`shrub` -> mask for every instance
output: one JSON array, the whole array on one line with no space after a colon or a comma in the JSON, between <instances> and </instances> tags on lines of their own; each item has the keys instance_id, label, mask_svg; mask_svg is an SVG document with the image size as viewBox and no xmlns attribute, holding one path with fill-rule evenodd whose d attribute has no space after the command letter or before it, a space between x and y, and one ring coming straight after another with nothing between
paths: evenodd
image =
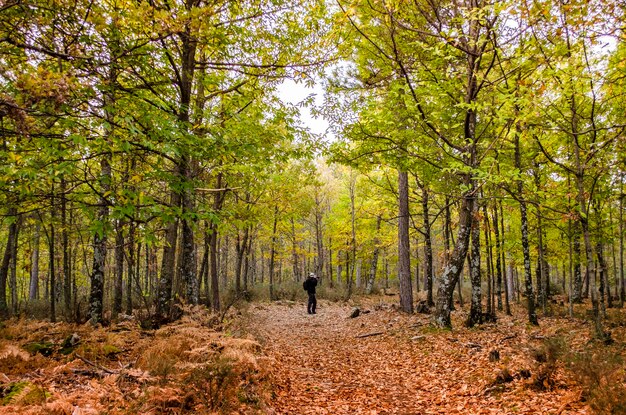
<instances>
[{"instance_id":1,"label":"shrub","mask_svg":"<svg viewBox=\"0 0 626 415\"><path fill-rule=\"evenodd\" d=\"M186 383L195 390L194 395L202 400L205 406L211 410L215 410L228 411L236 393L238 377L233 368L233 363L229 358L219 357L218 358L203 365L196 367L189 373Z\"/></svg>"},{"instance_id":2,"label":"shrub","mask_svg":"<svg viewBox=\"0 0 626 415\"><path fill-rule=\"evenodd\" d=\"M148 371L151 375L165 378L174 372L177 364L183 358L183 353L191 348L191 342L183 340L179 337L171 337L173 338L160 339L156 340L154 344L146 350L138 360L138 366L142 369Z\"/></svg>"},{"instance_id":3,"label":"shrub","mask_svg":"<svg viewBox=\"0 0 626 415\"><path fill-rule=\"evenodd\" d=\"M302 282L292 281L287 281L280 284L274 284L274 300L304 301L307 295L302 286ZM260 283L248 287L246 300L251 301L270 301L269 294L269 285L266 283Z\"/></svg>"},{"instance_id":4,"label":"shrub","mask_svg":"<svg viewBox=\"0 0 626 415\"><path fill-rule=\"evenodd\" d=\"M28 318L32 319L43 320L49 318L50 314L50 306L49 301L38 299L40 300L30 300L27 305L24 309L24 315Z\"/></svg>"},{"instance_id":5,"label":"shrub","mask_svg":"<svg viewBox=\"0 0 626 415\"><path fill-rule=\"evenodd\" d=\"M304 300L307 296L307 295L302 286L302 282L293 281L289 281L275 286L274 292L276 300L287 300L291 301Z\"/></svg>"},{"instance_id":6,"label":"shrub","mask_svg":"<svg viewBox=\"0 0 626 415\"><path fill-rule=\"evenodd\" d=\"M331 288L327 280L324 285L318 285L317 289L317 293L318 293L317 297L333 302L340 302L345 301L347 293L347 289L343 285L340 287L335 286Z\"/></svg>"},{"instance_id":7,"label":"shrub","mask_svg":"<svg viewBox=\"0 0 626 415\"><path fill-rule=\"evenodd\" d=\"M622 358L618 355L611 353L609 349L601 348L571 355L567 366L583 389L583 396L595 414L626 414L626 387L623 382L625 374Z\"/></svg>"},{"instance_id":8,"label":"shrub","mask_svg":"<svg viewBox=\"0 0 626 415\"><path fill-rule=\"evenodd\" d=\"M536 389L541 390L548 390L553 388L555 384L555 375L559 359L561 359L566 351L566 341L561 337L553 337L545 339L540 348L533 350L533 356L537 364L531 385Z\"/></svg>"}]
</instances>

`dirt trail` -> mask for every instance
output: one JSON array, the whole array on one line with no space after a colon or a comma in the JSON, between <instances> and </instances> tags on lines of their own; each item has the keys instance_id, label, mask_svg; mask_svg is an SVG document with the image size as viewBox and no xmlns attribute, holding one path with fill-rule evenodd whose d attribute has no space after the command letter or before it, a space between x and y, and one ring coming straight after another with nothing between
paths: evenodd
<instances>
[{"instance_id":1,"label":"dirt trail","mask_svg":"<svg viewBox=\"0 0 626 415\"><path fill-rule=\"evenodd\" d=\"M272 404L276 414L540 414L587 414L579 399L579 391L563 382L549 391L538 392L527 387L527 380L520 379L494 389L491 383L504 364L513 372L530 366L527 346L520 343L523 338L532 337L532 333L525 333L526 327L507 320L480 330L456 329L452 332L429 329L427 316L407 316L392 310L389 305L375 304L361 307L370 312L353 319L347 318L352 307L321 302L317 315L307 315L305 304L259 305L252 308L252 324L255 334L269 355L275 359L273 377L275 398ZM490 361L489 352L497 347L503 359L499 361ZM377 332L385 334L365 337L358 336Z\"/></svg>"}]
</instances>

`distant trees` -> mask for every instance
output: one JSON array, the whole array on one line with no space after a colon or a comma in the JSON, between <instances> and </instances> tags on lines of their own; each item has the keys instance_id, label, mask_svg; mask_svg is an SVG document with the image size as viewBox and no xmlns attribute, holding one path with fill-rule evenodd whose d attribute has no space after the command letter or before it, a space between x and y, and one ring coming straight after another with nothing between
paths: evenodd
<instances>
[{"instance_id":1,"label":"distant trees","mask_svg":"<svg viewBox=\"0 0 626 415\"><path fill-rule=\"evenodd\" d=\"M573 303L592 297L597 336L603 336L602 318L605 307L624 302L623 241L624 36L613 29L624 19L618 6L599 1L561 3L465 0L400 2L340 1L330 9L322 1L282 2L259 0L210 2L191 0L183 2L119 3L77 2L72 9L35 1L3 5L0 20L0 154L1 255L0 260L0 315L43 309L48 317L102 322L121 313L142 309L159 325L175 316L178 305L204 303L217 311L223 308L226 289L233 292L228 298L245 298L258 291L272 299L284 296L309 271L319 275L323 289L341 291L342 298L397 283L401 310L413 312L415 294L423 298L437 325L449 328L457 288L459 301L467 275L473 291L470 325L509 309L509 302L524 297L529 323L538 323L536 307L549 313L549 297L559 290ZM340 62L325 71L327 91L323 112L337 137L328 146L297 124L297 108L280 103L274 90L285 78L304 79L328 61Z\"/></svg>"}]
</instances>

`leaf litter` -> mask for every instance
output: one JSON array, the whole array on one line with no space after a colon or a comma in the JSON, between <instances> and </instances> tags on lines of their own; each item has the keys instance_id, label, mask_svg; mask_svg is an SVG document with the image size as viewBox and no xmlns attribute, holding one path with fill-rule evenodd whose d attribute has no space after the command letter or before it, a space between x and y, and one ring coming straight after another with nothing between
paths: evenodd
<instances>
[{"instance_id":1,"label":"leaf litter","mask_svg":"<svg viewBox=\"0 0 626 415\"><path fill-rule=\"evenodd\" d=\"M558 317L542 317L540 328L526 325L521 307L513 318L500 313L498 322L471 328L463 327L464 311L454 312L453 331L432 328L427 314L406 315L380 300L360 300L363 308L371 312L349 319L354 304L342 305L321 301L317 315L307 315L305 304L261 305L252 307L253 331L276 364L272 369L274 392L271 404L276 414L403 414L407 415L430 414L581 414L592 413L584 401L581 386L576 383L560 360L553 362L544 380L540 377L547 363L537 362L536 351L543 348L548 339L562 338L572 350L583 349L589 344L591 327L583 320Z\"/></svg>"},{"instance_id":2,"label":"leaf litter","mask_svg":"<svg viewBox=\"0 0 626 415\"><path fill-rule=\"evenodd\" d=\"M124 321L106 328L25 320L9 320L0 330L0 414L48 415L203 414L233 413L240 414L266 413L264 406L267 382L264 359L259 344L254 340L229 336L225 327L214 327L215 318L207 311L198 307L187 309L184 317L179 321L156 330L143 330L135 320ZM74 347L69 348L62 347L73 338Z\"/></svg>"},{"instance_id":3,"label":"leaf litter","mask_svg":"<svg viewBox=\"0 0 626 415\"><path fill-rule=\"evenodd\" d=\"M462 324L466 314L462 309L453 313L454 331L432 328L428 315L401 313L384 298L359 299L360 316L349 318L355 304L320 301L317 315L307 315L305 304L292 302L254 303L229 315L224 326L215 325L215 316L200 308L188 308L182 320L155 330L143 330L135 320L124 321L105 328L13 319L0 328L0 414L50 415L135 414L334 414L374 415L393 414L415 415L440 414L607 414L618 405L609 399L624 393L626 375L622 366L611 369L611 397L602 396L579 385L560 354L565 349L600 356L603 366L609 363L597 351L624 356L625 335L623 310L611 310L610 326L615 344L598 349L591 339L592 327L584 318L584 308L580 308L579 318L543 317L538 328L526 324L524 309L516 309L513 318L500 313L498 321L469 329ZM595 374L579 374L578 379ZM608 378L599 377L603 386Z\"/></svg>"}]
</instances>

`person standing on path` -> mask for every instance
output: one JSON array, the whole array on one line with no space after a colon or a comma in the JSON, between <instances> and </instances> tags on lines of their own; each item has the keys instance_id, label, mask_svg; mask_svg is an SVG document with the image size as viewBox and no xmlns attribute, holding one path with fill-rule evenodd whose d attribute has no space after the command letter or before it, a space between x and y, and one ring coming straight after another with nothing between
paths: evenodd
<instances>
[{"instance_id":1,"label":"person standing on path","mask_svg":"<svg viewBox=\"0 0 626 415\"><path fill-rule=\"evenodd\" d=\"M307 308L308 314L316 314L316 287L318 282L315 273L310 273L308 278L303 282L303 286L304 290L308 292L308 303Z\"/></svg>"}]
</instances>

